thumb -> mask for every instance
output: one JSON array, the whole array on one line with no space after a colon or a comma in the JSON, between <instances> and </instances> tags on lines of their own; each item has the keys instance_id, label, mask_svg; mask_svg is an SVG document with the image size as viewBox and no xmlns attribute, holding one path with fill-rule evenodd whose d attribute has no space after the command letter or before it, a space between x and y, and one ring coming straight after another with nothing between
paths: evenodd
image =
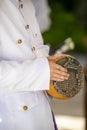
<instances>
[{"instance_id":1,"label":"thumb","mask_svg":"<svg viewBox=\"0 0 87 130\"><path fill-rule=\"evenodd\" d=\"M58 56L59 55L54 55L52 56L48 56L48 60L53 60L57 58Z\"/></svg>"}]
</instances>

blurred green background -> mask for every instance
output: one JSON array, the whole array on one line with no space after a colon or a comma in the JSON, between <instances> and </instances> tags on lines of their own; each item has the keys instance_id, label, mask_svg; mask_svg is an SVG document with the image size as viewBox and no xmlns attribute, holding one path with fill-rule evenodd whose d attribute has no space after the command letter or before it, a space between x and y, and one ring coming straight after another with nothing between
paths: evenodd
<instances>
[{"instance_id":1,"label":"blurred green background","mask_svg":"<svg viewBox=\"0 0 87 130\"><path fill-rule=\"evenodd\" d=\"M44 33L43 32L43 36L45 43L50 43L51 47L51 48L55 48L58 44L64 41L67 37L71 37L75 43L75 47L74 52L79 52L83 53L86 52L87 49L85 45L87 44L87 0L49 0L49 4L51 8L51 12L50 16L52 20L52 24L50 30Z\"/></svg>"}]
</instances>

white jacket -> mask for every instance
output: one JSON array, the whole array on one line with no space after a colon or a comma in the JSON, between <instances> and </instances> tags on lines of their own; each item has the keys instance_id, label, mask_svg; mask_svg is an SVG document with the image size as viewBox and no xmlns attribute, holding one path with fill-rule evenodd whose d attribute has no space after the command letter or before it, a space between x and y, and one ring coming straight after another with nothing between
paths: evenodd
<instances>
[{"instance_id":1,"label":"white jacket","mask_svg":"<svg viewBox=\"0 0 87 130\"><path fill-rule=\"evenodd\" d=\"M50 75L50 73L49 66L47 58L46 58L49 52L49 47L45 45L43 45L43 40L41 36L40 32L35 15L35 10L30 0L22 0L20 3L19 0L0 0L0 130L54 130L54 126L52 117L51 110L48 100L44 91L49 89ZM19 2L20 4L20 9L19 6Z\"/></svg>"}]
</instances>

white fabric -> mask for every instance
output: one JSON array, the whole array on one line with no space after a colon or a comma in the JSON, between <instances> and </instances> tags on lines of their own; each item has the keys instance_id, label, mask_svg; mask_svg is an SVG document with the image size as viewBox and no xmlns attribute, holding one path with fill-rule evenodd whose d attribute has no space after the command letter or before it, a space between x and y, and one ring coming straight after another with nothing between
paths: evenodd
<instances>
[{"instance_id":1,"label":"white fabric","mask_svg":"<svg viewBox=\"0 0 87 130\"><path fill-rule=\"evenodd\" d=\"M52 118L50 106L44 91L49 89L50 77L50 73L48 61L46 57L48 56L49 51L49 47L44 45L43 46L43 41L38 25L35 15L35 10L30 0L26 0L22 1L23 5L23 9L18 10L18 1L16 0L4 0L2 1L0 0L0 130L50 130L54 130L53 120ZM23 110L23 106L28 106L29 109L26 111ZM18 45L18 39L22 39L22 43ZM25 27L28 23L29 29L26 30ZM32 52L32 48L34 48L33 50Z\"/></svg>"},{"instance_id":2,"label":"white fabric","mask_svg":"<svg viewBox=\"0 0 87 130\"><path fill-rule=\"evenodd\" d=\"M35 7L36 11L36 15L40 28L41 32L44 32L50 29L51 24L51 20L50 15L51 9L48 3L48 0L32 0L33 3Z\"/></svg>"}]
</instances>

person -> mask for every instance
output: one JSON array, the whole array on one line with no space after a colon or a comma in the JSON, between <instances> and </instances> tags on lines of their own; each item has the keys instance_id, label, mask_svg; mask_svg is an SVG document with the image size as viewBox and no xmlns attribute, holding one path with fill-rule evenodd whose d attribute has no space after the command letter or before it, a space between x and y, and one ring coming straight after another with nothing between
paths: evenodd
<instances>
[{"instance_id":1,"label":"person","mask_svg":"<svg viewBox=\"0 0 87 130\"><path fill-rule=\"evenodd\" d=\"M51 9L49 5L48 0L32 0L33 4L35 8L35 12L37 20L39 25L40 31L42 33L49 30L51 26L52 22L50 17Z\"/></svg>"},{"instance_id":2,"label":"person","mask_svg":"<svg viewBox=\"0 0 87 130\"><path fill-rule=\"evenodd\" d=\"M50 80L54 80L61 81L68 79L69 75L66 69L52 62L52 59L56 58L54 57L56 56L49 56L49 48L48 46L43 44L44 43L42 38L35 14L35 9L31 1L29 0L0 0L0 130L55 130L54 126L55 126L53 119L51 107L50 106L49 97L47 94L47 90L51 89L50 88Z\"/></svg>"}]
</instances>

